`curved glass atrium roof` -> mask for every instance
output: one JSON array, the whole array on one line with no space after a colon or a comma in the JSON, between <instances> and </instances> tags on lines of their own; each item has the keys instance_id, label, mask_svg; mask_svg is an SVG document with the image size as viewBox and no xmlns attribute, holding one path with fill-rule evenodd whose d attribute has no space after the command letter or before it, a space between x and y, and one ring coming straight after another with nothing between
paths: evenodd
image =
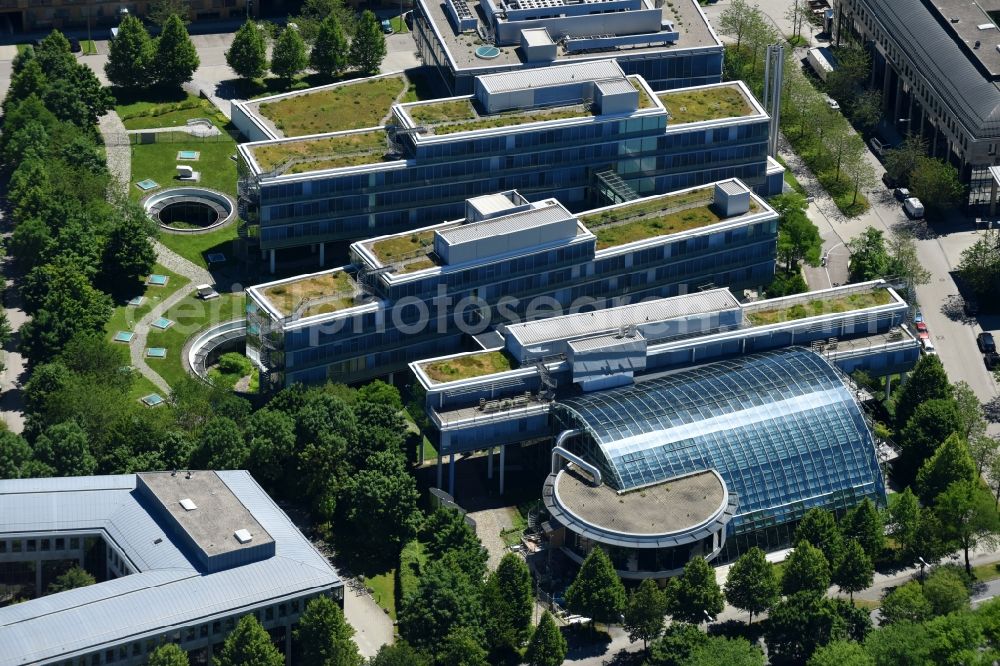
<instances>
[{"instance_id":1,"label":"curved glass atrium roof","mask_svg":"<svg viewBox=\"0 0 1000 666\"><path fill-rule=\"evenodd\" d=\"M789 348L708 364L628 386L561 400L554 409L567 427L583 429L587 434L573 448L602 468L607 483L619 490L627 490L705 469L715 469L738 498L738 509L732 527L740 532L794 520L814 505L833 509L850 507L865 497L884 498L884 485L872 438L859 407L838 372L824 357L803 348Z\"/></svg>"}]
</instances>

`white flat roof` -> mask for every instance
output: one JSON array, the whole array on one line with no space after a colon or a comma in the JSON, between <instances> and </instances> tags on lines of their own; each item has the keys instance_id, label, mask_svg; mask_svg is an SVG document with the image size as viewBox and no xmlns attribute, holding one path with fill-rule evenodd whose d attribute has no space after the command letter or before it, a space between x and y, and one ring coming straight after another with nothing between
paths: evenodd
<instances>
[{"instance_id":1,"label":"white flat roof","mask_svg":"<svg viewBox=\"0 0 1000 666\"><path fill-rule=\"evenodd\" d=\"M594 81L609 79L625 79L625 74L614 59L604 60L505 72L477 77L484 90L489 94L501 93L570 84L575 82Z\"/></svg>"}]
</instances>

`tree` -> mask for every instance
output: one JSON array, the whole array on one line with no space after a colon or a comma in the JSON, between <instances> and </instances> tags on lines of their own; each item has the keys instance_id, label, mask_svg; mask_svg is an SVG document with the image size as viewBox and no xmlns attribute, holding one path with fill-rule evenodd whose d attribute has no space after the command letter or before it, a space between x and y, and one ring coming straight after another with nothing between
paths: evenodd
<instances>
[{"instance_id":1,"label":"tree","mask_svg":"<svg viewBox=\"0 0 1000 666\"><path fill-rule=\"evenodd\" d=\"M150 4L147 13L148 19L155 25L162 27L166 24L171 17L178 16L185 26L190 22L189 20L190 8L188 4L188 0L153 0Z\"/></svg>"},{"instance_id":2,"label":"tree","mask_svg":"<svg viewBox=\"0 0 1000 666\"><path fill-rule=\"evenodd\" d=\"M496 570L489 575L484 592L484 609L487 626L487 636L494 649L511 650L519 648L529 636L534 608L531 574L523 558L514 553L507 553L501 560Z\"/></svg>"},{"instance_id":3,"label":"tree","mask_svg":"<svg viewBox=\"0 0 1000 666\"><path fill-rule=\"evenodd\" d=\"M987 427L982 405L972 388L966 381L958 381L953 386L953 394L962 424L961 435L966 441L970 441L974 438L985 434Z\"/></svg>"},{"instance_id":4,"label":"tree","mask_svg":"<svg viewBox=\"0 0 1000 666\"><path fill-rule=\"evenodd\" d=\"M865 650L873 659L877 666L923 666L934 662L929 662L929 642L926 631L923 625L906 622L901 622L882 627L878 631L874 631L869 634L864 643Z\"/></svg>"},{"instance_id":5,"label":"tree","mask_svg":"<svg viewBox=\"0 0 1000 666\"><path fill-rule=\"evenodd\" d=\"M665 628L661 637L652 643L650 647L650 656L646 663L652 666L677 666L687 661L695 650L709 643L709 637L696 626L682 622L673 622Z\"/></svg>"},{"instance_id":6,"label":"tree","mask_svg":"<svg viewBox=\"0 0 1000 666\"><path fill-rule=\"evenodd\" d=\"M822 243L818 229L805 214L805 199L799 194L786 194L775 197L775 208L780 212L777 251L780 259L785 263L787 272L793 271L800 261L805 261L811 265L819 265Z\"/></svg>"},{"instance_id":7,"label":"tree","mask_svg":"<svg viewBox=\"0 0 1000 666\"><path fill-rule=\"evenodd\" d=\"M46 591L47 594L52 594L64 591L92 585L96 583L96 578L84 569L78 566L73 566L50 583Z\"/></svg>"},{"instance_id":8,"label":"tree","mask_svg":"<svg viewBox=\"0 0 1000 666\"><path fill-rule=\"evenodd\" d=\"M267 46L265 36L254 21L247 21L237 31L231 44L225 55L227 64L241 79L256 79L261 78L267 73Z\"/></svg>"},{"instance_id":9,"label":"tree","mask_svg":"<svg viewBox=\"0 0 1000 666\"><path fill-rule=\"evenodd\" d=\"M414 477L409 473L404 458L396 451L382 451L370 457L366 466L347 480L344 486L342 504L347 506L347 521L356 534L364 534L374 548L383 549L384 554L396 556L403 544L412 538L416 532L421 516L418 506L419 494Z\"/></svg>"},{"instance_id":10,"label":"tree","mask_svg":"<svg viewBox=\"0 0 1000 666\"><path fill-rule=\"evenodd\" d=\"M847 627L845 621L838 613L831 599L827 599L813 591L803 591L791 595L774 606L770 611L765 636L765 640L772 663L802 663L809 659L816 650L834 640L847 638Z\"/></svg>"},{"instance_id":11,"label":"tree","mask_svg":"<svg viewBox=\"0 0 1000 666\"><path fill-rule=\"evenodd\" d=\"M102 266L103 280L109 291L114 292L135 285L141 276L149 274L156 261L156 252L150 237L151 233L150 220L138 206L124 203L108 235L103 254Z\"/></svg>"},{"instance_id":12,"label":"tree","mask_svg":"<svg viewBox=\"0 0 1000 666\"><path fill-rule=\"evenodd\" d=\"M105 66L105 72L108 79L112 84L126 89L136 89L148 87L154 82L149 70L153 56L153 47L149 35L139 19L132 15L125 15L120 22L116 38L109 43L108 61Z\"/></svg>"},{"instance_id":13,"label":"tree","mask_svg":"<svg viewBox=\"0 0 1000 666\"><path fill-rule=\"evenodd\" d=\"M405 640L399 639L392 645L386 644L382 646L374 657L369 660L368 666L431 666L431 660L423 653L415 650Z\"/></svg>"},{"instance_id":14,"label":"tree","mask_svg":"<svg viewBox=\"0 0 1000 666\"><path fill-rule=\"evenodd\" d=\"M765 666L765 656L761 650L742 637L730 638L723 636L710 636L707 642L694 648L687 659L681 662L681 666Z\"/></svg>"},{"instance_id":15,"label":"tree","mask_svg":"<svg viewBox=\"0 0 1000 666\"><path fill-rule=\"evenodd\" d=\"M175 14L169 17L164 25L160 36L155 40L155 49L156 55L152 65L158 84L170 87L177 87L191 80L195 71L200 66L200 59L182 20Z\"/></svg>"},{"instance_id":16,"label":"tree","mask_svg":"<svg viewBox=\"0 0 1000 666\"><path fill-rule=\"evenodd\" d=\"M987 469L988 470L995 459L1000 448L1000 441L995 437L984 435L979 435L973 437L969 442L969 452L976 466L976 476L982 476Z\"/></svg>"},{"instance_id":17,"label":"tree","mask_svg":"<svg viewBox=\"0 0 1000 666\"><path fill-rule=\"evenodd\" d=\"M321 23L317 37L309 56L309 60L311 67L324 76L332 77L338 74L348 66L349 44L336 14L330 14Z\"/></svg>"},{"instance_id":18,"label":"tree","mask_svg":"<svg viewBox=\"0 0 1000 666\"><path fill-rule=\"evenodd\" d=\"M958 273L962 279L977 296L986 296L996 293L1000 286L1000 232L993 229L987 231L974 244L962 251L962 257L958 265Z\"/></svg>"},{"instance_id":19,"label":"tree","mask_svg":"<svg viewBox=\"0 0 1000 666\"><path fill-rule=\"evenodd\" d=\"M898 438L901 450L900 457L892 464L897 479L904 483L914 480L924 461L931 457L940 445L951 435L961 430L961 419L955 401L951 399L930 399L919 406L913 416L902 430Z\"/></svg>"},{"instance_id":20,"label":"tree","mask_svg":"<svg viewBox=\"0 0 1000 666\"><path fill-rule=\"evenodd\" d=\"M293 459L295 451L295 422L293 417L281 411L265 408L253 413L248 420L246 431L250 454L247 464L254 477L268 486L273 487L285 478L289 461Z\"/></svg>"},{"instance_id":21,"label":"tree","mask_svg":"<svg viewBox=\"0 0 1000 666\"><path fill-rule=\"evenodd\" d=\"M668 589L668 611L675 620L697 624L706 620L706 615L715 616L722 612L725 606L722 592L716 580L714 570L702 557L696 556L688 561L681 576L672 580Z\"/></svg>"},{"instance_id":22,"label":"tree","mask_svg":"<svg viewBox=\"0 0 1000 666\"><path fill-rule=\"evenodd\" d=\"M855 282L872 280L885 277L890 273L891 259L887 250L883 232L869 225L862 234L848 241L848 248L850 252L849 269L850 279Z\"/></svg>"},{"instance_id":23,"label":"tree","mask_svg":"<svg viewBox=\"0 0 1000 666\"><path fill-rule=\"evenodd\" d=\"M889 241L889 251L891 258L891 272L905 281L905 298L910 301L914 296L912 289L916 286L929 283L931 272L924 268L921 260L917 255L915 242L912 234L905 230L894 230L890 236Z\"/></svg>"},{"instance_id":24,"label":"tree","mask_svg":"<svg viewBox=\"0 0 1000 666\"><path fill-rule=\"evenodd\" d=\"M918 556L919 532L921 514L919 504L911 489L907 487L901 492L891 496L889 508L889 533L898 546L902 558L906 560L913 560Z\"/></svg>"},{"instance_id":25,"label":"tree","mask_svg":"<svg viewBox=\"0 0 1000 666\"><path fill-rule=\"evenodd\" d=\"M850 539L834 568L832 580L841 590L848 592L853 605L853 594L872 586L874 570L872 561L859 542L854 539Z\"/></svg>"},{"instance_id":26,"label":"tree","mask_svg":"<svg viewBox=\"0 0 1000 666\"><path fill-rule=\"evenodd\" d=\"M805 541L800 541L787 558L782 579L782 590L784 594L790 596L800 592L808 592L819 595L825 594L830 584L830 570L829 565L822 551Z\"/></svg>"},{"instance_id":27,"label":"tree","mask_svg":"<svg viewBox=\"0 0 1000 666\"><path fill-rule=\"evenodd\" d=\"M995 659L995 653L983 655L981 648L984 642L983 633L978 616L968 612L957 612L934 618L925 624L925 628L928 640L928 659L926 663L945 666L963 666L967 664L981 663L992 664Z\"/></svg>"},{"instance_id":28,"label":"tree","mask_svg":"<svg viewBox=\"0 0 1000 666\"><path fill-rule=\"evenodd\" d=\"M961 574L961 570L949 565L936 567L927 577L922 588L922 592L929 605L933 615L944 615L969 608L970 594L965 580Z\"/></svg>"},{"instance_id":29,"label":"tree","mask_svg":"<svg viewBox=\"0 0 1000 666\"><path fill-rule=\"evenodd\" d=\"M880 624L885 625L903 622L921 622L931 617L933 612L931 605L924 595L921 584L915 581L910 581L887 594L883 600L880 610Z\"/></svg>"},{"instance_id":30,"label":"tree","mask_svg":"<svg viewBox=\"0 0 1000 666\"><path fill-rule=\"evenodd\" d=\"M564 661L568 647L566 641L549 612L545 611L542 616L539 624L533 633L525 654L525 661L530 666L560 666Z\"/></svg>"},{"instance_id":31,"label":"tree","mask_svg":"<svg viewBox=\"0 0 1000 666\"><path fill-rule=\"evenodd\" d=\"M748 28L752 20L752 16L755 11L745 0L733 0L720 15L719 25L721 33L731 37L735 40L737 52L742 44L742 39Z\"/></svg>"},{"instance_id":32,"label":"tree","mask_svg":"<svg viewBox=\"0 0 1000 666\"><path fill-rule=\"evenodd\" d=\"M51 467L58 476L86 476L96 473L97 462L90 450L88 435L74 420L48 427L34 442L34 457L40 462Z\"/></svg>"},{"instance_id":33,"label":"tree","mask_svg":"<svg viewBox=\"0 0 1000 666\"><path fill-rule=\"evenodd\" d=\"M357 15L352 7L346 6L343 0L304 0L299 15L294 17L294 21L298 26L304 40L311 42L317 39L322 21L330 15L335 14L346 35L350 36L354 34L357 22Z\"/></svg>"},{"instance_id":34,"label":"tree","mask_svg":"<svg viewBox=\"0 0 1000 666\"><path fill-rule=\"evenodd\" d=\"M851 111L851 116L854 123L864 131L867 132L873 131L882 118L882 96L880 92L872 90L864 90L854 101Z\"/></svg>"},{"instance_id":35,"label":"tree","mask_svg":"<svg viewBox=\"0 0 1000 666\"><path fill-rule=\"evenodd\" d=\"M481 645L481 634L468 627L457 627L450 632L445 640L437 660L438 666L489 666L488 653Z\"/></svg>"},{"instance_id":36,"label":"tree","mask_svg":"<svg viewBox=\"0 0 1000 666\"><path fill-rule=\"evenodd\" d=\"M764 556L764 550L754 547L741 555L729 569L725 587L726 600L735 607L750 613L750 621L746 624L753 624L754 613L762 613L778 602L781 597L781 587L774 572L774 567Z\"/></svg>"},{"instance_id":37,"label":"tree","mask_svg":"<svg viewBox=\"0 0 1000 666\"><path fill-rule=\"evenodd\" d=\"M0 479L15 479L23 477L22 471L32 457L32 450L26 441L19 435L8 430L1 430L0 435Z\"/></svg>"},{"instance_id":38,"label":"tree","mask_svg":"<svg viewBox=\"0 0 1000 666\"><path fill-rule=\"evenodd\" d=\"M307 67L308 62L305 50L305 45L298 31L294 27L288 26L281 32L274 46L272 55L271 70L275 75L282 79L291 80Z\"/></svg>"},{"instance_id":39,"label":"tree","mask_svg":"<svg viewBox=\"0 0 1000 666\"><path fill-rule=\"evenodd\" d=\"M793 36L798 39L801 35L802 25L809 15L810 8L808 4L805 0L792 0L792 4L788 8L784 16L792 25Z\"/></svg>"},{"instance_id":40,"label":"tree","mask_svg":"<svg viewBox=\"0 0 1000 666\"><path fill-rule=\"evenodd\" d=\"M374 74L378 72L381 63L387 52L384 35L381 29L380 23L374 14L367 10L362 14L352 41L350 47L348 59L351 65L365 74Z\"/></svg>"},{"instance_id":41,"label":"tree","mask_svg":"<svg viewBox=\"0 0 1000 666\"><path fill-rule=\"evenodd\" d=\"M606 553L599 547L594 547L586 557L578 573L566 592L566 606L571 612L588 617L593 621L611 624L619 622L625 607L625 589Z\"/></svg>"},{"instance_id":42,"label":"tree","mask_svg":"<svg viewBox=\"0 0 1000 666\"><path fill-rule=\"evenodd\" d=\"M858 542L871 561L877 561L884 547L884 526L882 518L874 504L870 499L866 497L846 514L840 527L845 539L853 539Z\"/></svg>"},{"instance_id":43,"label":"tree","mask_svg":"<svg viewBox=\"0 0 1000 666\"><path fill-rule=\"evenodd\" d=\"M274 647L268 634L251 613L242 617L225 641L221 653L216 659L216 666L284 666L285 660L281 653Z\"/></svg>"},{"instance_id":44,"label":"tree","mask_svg":"<svg viewBox=\"0 0 1000 666\"><path fill-rule=\"evenodd\" d=\"M199 462L199 466L209 469L243 469L246 465L250 454L250 450L238 425L231 419L224 417L214 417L205 424L198 437L199 442L196 458Z\"/></svg>"},{"instance_id":45,"label":"tree","mask_svg":"<svg viewBox=\"0 0 1000 666\"><path fill-rule=\"evenodd\" d=\"M352 637L355 631L346 621L339 605L326 596L319 596L308 603L295 631L295 637L299 642L302 660L306 663L322 666L359 666L364 662Z\"/></svg>"},{"instance_id":46,"label":"tree","mask_svg":"<svg viewBox=\"0 0 1000 666\"><path fill-rule=\"evenodd\" d=\"M927 142L918 136L911 134L898 147L887 150L884 155L886 172L897 182L902 186L908 185L910 176L920 158L927 154Z\"/></svg>"},{"instance_id":47,"label":"tree","mask_svg":"<svg viewBox=\"0 0 1000 666\"><path fill-rule=\"evenodd\" d=\"M874 661L859 644L850 641L838 640L817 649L807 663L807 666L875 666Z\"/></svg>"},{"instance_id":48,"label":"tree","mask_svg":"<svg viewBox=\"0 0 1000 666\"><path fill-rule=\"evenodd\" d=\"M924 463L917 476L916 487L923 504L933 504L938 495L954 483L974 480L976 476L976 468L964 439L957 432L951 434Z\"/></svg>"},{"instance_id":49,"label":"tree","mask_svg":"<svg viewBox=\"0 0 1000 666\"><path fill-rule=\"evenodd\" d=\"M479 631L482 626L482 610L479 590L459 568L455 567L451 558L431 559L412 593L404 597L398 615L399 634L416 648L433 652L441 649L447 636L456 628L461 627Z\"/></svg>"},{"instance_id":50,"label":"tree","mask_svg":"<svg viewBox=\"0 0 1000 666\"><path fill-rule=\"evenodd\" d=\"M822 551L828 562L835 562L839 557L843 543L842 534L832 513L823 508L815 507L806 512L797 527L792 541L797 544L804 540Z\"/></svg>"},{"instance_id":51,"label":"tree","mask_svg":"<svg viewBox=\"0 0 1000 666\"><path fill-rule=\"evenodd\" d=\"M158 647L150 654L148 666L189 666L189 659L187 653L176 644L172 643L168 643Z\"/></svg>"},{"instance_id":52,"label":"tree","mask_svg":"<svg viewBox=\"0 0 1000 666\"><path fill-rule=\"evenodd\" d=\"M631 593L625 608L623 627L628 633L630 641L642 640L644 652L648 651L648 643L658 637L663 628L665 616L667 612L668 602L667 596L653 579L644 579L636 590Z\"/></svg>"},{"instance_id":53,"label":"tree","mask_svg":"<svg viewBox=\"0 0 1000 666\"><path fill-rule=\"evenodd\" d=\"M954 543L964 551L966 572L971 574L969 551L980 544L995 547L1000 526L993 498L974 481L961 481L953 484L937 497L934 511L939 520L945 541Z\"/></svg>"},{"instance_id":54,"label":"tree","mask_svg":"<svg viewBox=\"0 0 1000 666\"><path fill-rule=\"evenodd\" d=\"M876 182L876 170L869 160L868 151L864 149L863 141L858 137L852 148L844 153L843 169L852 187L852 196L851 205L857 204L858 196L862 189L868 189L874 186ZM860 149L856 146L860 145Z\"/></svg>"},{"instance_id":55,"label":"tree","mask_svg":"<svg viewBox=\"0 0 1000 666\"><path fill-rule=\"evenodd\" d=\"M964 188L960 181L957 169L945 161L923 155L917 158L916 164L909 177L909 187L915 196L919 197L926 206L933 210L939 210L955 207L963 198Z\"/></svg>"},{"instance_id":56,"label":"tree","mask_svg":"<svg viewBox=\"0 0 1000 666\"><path fill-rule=\"evenodd\" d=\"M869 77L871 66L871 59L867 50L860 45L850 44L841 48L837 52L837 68L828 75L826 82L827 88L833 97L849 107L853 107L855 98Z\"/></svg>"},{"instance_id":57,"label":"tree","mask_svg":"<svg viewBox=\"0 0 1000 666\"><path fill-rule=\"evenodd\" d=\"M422 531L429 556L433 559L440 559L450 553L463 572L474 582L482 581L485 576L488 554L478 537L466 521L463 514L454 510L441 507L429 516Z\"/></svg>"}]
</instances>

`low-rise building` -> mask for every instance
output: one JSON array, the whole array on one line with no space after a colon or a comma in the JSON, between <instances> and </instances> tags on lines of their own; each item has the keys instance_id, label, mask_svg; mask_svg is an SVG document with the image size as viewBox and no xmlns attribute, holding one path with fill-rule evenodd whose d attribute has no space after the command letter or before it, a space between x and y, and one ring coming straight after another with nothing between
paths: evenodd
<instances>
[{"instance_id":1,"label":"low-rise building","mask_svg":"<svg viewBox=\"0 0 1000 666\"><path fill-rule=\"evenodd\" d=\"M695 0L668 2L648 0L480 0L417 0L414 11L414 38L424 63L435 67L454 94L473 93L475 76L505 71L526 70L558 64L614 58L626 73L640 75L656 90L721 82L722 74L723 46Z\"/></svg>"},{"instance_id":2,"label":"low-rise building","mask_svg":"<svg viewBox=\"0 0 1000 666\"><path fill-rule=\"evenodd\" d=\"M741 82L655 92L639 75L626 76L614 60L478 76L474 95L393 105L390 126L243 144L239 146L239 211L248 228L244 233L267 255L273 272L277 250L318 245L320 266L325 261L326 245L413 230L437 221L461 216L467 198L515 189L529 201L556 198L572 212L736 177L764 195L781 192L783 167L767 158L768 116Z\"/></svg>"},{"instance_id":3,"label":"low-rise building","mask_svg":"<svg viewBox=\"0 0 1000 666\"><path fill-rule=\"evenodd\" d=\"M358 382L404 370L410 361L461 351L500 325L653 297L670 296L713 285L731 285L734 289L757 288L773 279L777 232L777 213L737 179L618 204L574 215L554 197L531 203L514 191L468 199L465 218L401 234L380 237L352 244L352 264L344 268L257 285L247 290L247 351L263 369L261 386L275 389L297 382Z\"/></svg>"},{"instance_id":4,"label":"low-rise building","mask_svg":"<svg viewBox=\"0 0 1000 666\"><path fill-rule=\"evenodd\" d=\"M0 666L43 664L82 666L147 664L151 652L164 643L175 643L190 654L191 664L209 664L241 617L252 613L291 662L292 630L309 600L324 594L343 604L343 584L336 572L246 471L176 471L88 477L0 480L0 593L23 602L0 608ZM82 566L97 578L97 584L42 596L54 578L71 566Z\"/></svg>"}]
</instances>

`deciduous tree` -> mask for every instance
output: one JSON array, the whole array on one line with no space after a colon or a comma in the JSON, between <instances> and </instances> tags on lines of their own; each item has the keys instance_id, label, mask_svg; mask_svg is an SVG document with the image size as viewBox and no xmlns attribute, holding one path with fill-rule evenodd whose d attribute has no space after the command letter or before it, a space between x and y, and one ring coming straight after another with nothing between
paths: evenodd
<instances>
[{"instance_id":1,"label":"deciduous tree","mask_svg":"<svg viewBox=\"0 0 1000 666\"><path fill-rule=\"evenodd\" d=\"M981 544L995 547L1000 526L993 498L974 481L964 481L953 484L937 497L934 511L940 521L945 541L953 542L964 551L966 572L971 574L970 550Z\"/></svg>"},{"instance_id":2,"label":"deciduous tree","mask_svg":"<svg viewBox=\"0 0 1000 666\"><path fill-rule=\"evenodd\" d=\"M749 620L748 624L752 624L753 616L767 610L780 599L780 586L771 563L767 561L763 551L757 547L753 547L741 556L730 568L724 588L726 599L732 605L749 613Z\"/></svg>"},{"instance_id":3,"label":"deciduous tree","mask_svg":"<svg viewBox=\"0 0 1000 666\"><path fill-rule=\"evenodd\" d=\"M366 466L346 480L342 494L341 504L346 506L347 523L356 534L363 534L373 550L379 550L390 557L397 555L403 544L415 535L421 516L418 506L419 494L414 477L410 474L400 453L392 451L384 451L371 455Z\"/></svg>"},{"instance_id":4,"label":"deciduous tree","mask_svg":"<svg viewBox=\"0 0 1000 666\"><path fill-rule=\"evenodd\" d=\"M481 643L482 637L481 633L468 627L461 626L453 629L446 637L437 661L438 666L489 666L488 653Z\"/></svg>"},{"instance_id":5,"label":"deciduous tree","mask_svg":"<svg viewBox=\"0 0 1000 666\"><path fill-rule=\"evenodd\" d=\"M533 633L525 654L525 661L530 666L560 666L564 661L568 647L566 639L561 633L550 613L546 611L542 616L539 624Z\"/></svg>"},{"instance_id":6,"label":"deciduous tree","mask_svg":"<svg viewBox=\"0 0 1000 666\"><path fill-rule=\"evenodd\" d=\"M675 620L697 624L706 620L706 615L715 616L722 612L725 604L722 592L716 580L714 569L701 557L696 556L688 561L681 576L672 580L668 589L668 611Z\"/></svg>"},{"instance_id":7,"label":"deciduous tree","mask_svg":"<svg viewBox=\"0 0 1000 666\"><path fill-rule=\"evenodd\" d=\"M381 63L387 52L384 35L381 29L380 23L374 14L366 9L362 14L351 42L349 53L349 61L351 65L366 74L373 74L378 72Z\"/></svg>"},{"instance_id":8,"label":"deciduous tree","mask_svg":"<svg viewBox=\"0 0 1000 666\"><path fill-rule=\"evenodd\" d=\"M837 640L817 649L807 663L807 666L875 666L872 659L858 643L842 640Z\"/></svg>"},{"instance_id":9,"label":"deciduous tree","mask_svg":"<svg viewBox=\"0 0 1000 666\"><path fill-rule=\"evenodd\" d=\"M447 636L457 627L466 627L473 630L480 630L482 626L482 611L480 591L458 567L446 557L442 560L431 560L423 572L414 591L403 599L398 617L400 635L414 647L432 652L441 651ZM480 641L484 638L480 633Z\"/></svg>"},{"instance_id":10,"label":"deciduous tree","mask_svg":"<svg viewBox=\"0 0 1000 666\"><path fill-rule=\"evenodd\" d=\"M909 186L915 196L919 197L926 206L933 210L940 210L953 207L960 203L964 193L964 188L961 183L957 169L945 161L923 155L917 158L916 165L909 177Z\"/></svg>"},{"instance_id":11,"label":"deciduous tree","mask_svg":"<svg viewBox=\"0 0 1000 666\"><path fill-rule=\"evenodd\" d=\"M761 650L743 637L730 638L723 636L710 636L707 642L694 648L689 656L685 661L681 662L682 666L765 666L765 656Z\"/></svg>"},{"instance_id":12,"label":"deciduous tree","mask_svg":"<svg viewBox=\"0 0 1000 666\"><path fill-rule=\"evenodd\" d=\"M177 87L191 80L195 71L200 66L200 59L182 20L175 14L167 18L160 35L155 41L155 56L152 66L158 84L170 87Z\"/></svg>"},{"instance_id":13,"label":"deciduous tree","mask_svg":"<svg viewBox=\"0 0 1000 666\"><path fill-rule=\"evenodd\" d=\"M874 568L871 560L859 542L854 539L849 539L840 558L835 565L832 580L841 590L848 592L853 605L853 593L869 588L873 581Z\"/></svg>"},{"instance_id":14,"label":"deciduous tree","mask_svg":"<svg viewBox=\"0 0 1000 666\"><path fill-rule=\"evenodd\" d=\"M174 643L167 643L156 648L150 655L148 666L189 666L189 659L187 653L178 645Z\"/></svg>"},{"instance_id":15,"label":"deciduous tree","mask_svg":"<svg viewBox=\"0 0 1000 666\"><path fill-rule=\"evenodd\" d=\"M149 71L153 58L153 47L148 33L139 19L131 15L125 15L118 26L118 34L109 44L108 60L105 66L105 72L109 81L114 85L127 89L136 89L148 87L155 82Z\"/></svg>"},{"instance_id":16,"label":"deciduous tree","mask_svg":"<svg viewBox=\"0 0 1000 666\"><path fill-rule=\"evenodd\" d=\"M340 606L326 596L319 596L308 603L295 631L302 658L305 663L321 666L360 666L365 662L352 638L355 631L346 621Z\"/></svg>"},{"instance_id":17,"label":"deciduous tree","mask_svg":"<svg viewBox=\"0 0 1000 666\"><path fill-rule=\"evenodd\" d=\"M947 437L930 458L925 461L917 476L916 487L922 502L929 505L934 503L937 497L955 482L974 481L976 469L964 439L956 432Z\"/></svg>"},{"instance_id":18,"label":"deciduous tree","mask_svg":"<svg viewBox=\"0 0 1000 666\"><path fill-rule=\"evenodd\" d=\"M594 547L585 559L576 577L566 592L566 605L570 611L589 618L593 621L611 624L620 622L626 600L625 589L606 553L599 547Z\"/></svg>"},{"instance_id":19,"label":"deciduous tree","mask_svg":"<svg viewBox=\"0 0 1000 666\"><path fill-rule=\"evenodd\" d=\"M271 70L277 77L288 80L292 79L305 69L308 63L303 40L298 31L293 26L288 26L281 33L275 43L272 54Z\"/></svg>"},{"instance_id":20,"label":"deciduous tree","mask_svg":"<svg viewBox=\"0 0 1000 666\"><path fill-rule=\"evenodd\" d=\"M344 70L348 66L349 45L336 13L331 13L320 24L319 31L309 57L311 67L325 76L332 77Z\"/></svg>"},{"instance_id":21,"label":"deciduous tree","mask_svg":"<svg viewBox=\"0 0 1000 666\"><path fill-rule=\"evenodd\" d=\"M900 457L892 464L897 479L904 483L908 483L916 478L917 473L924 463L951 434L961 431L961 419L954 400L949 399L931 399L920 404L897 438L901 450Z\"/></svg>"},{"instance_id":22,"label":"deciduous tree","mask_svg":"<svg viewBox=\"0 0 1000 666\"><path fill-rule=\"evenodd\" d=\"M95 474L97 462L90 450L88 434L74 421L49 426L34 442L34 457L40 462L50 467L60 476L83 476Z\"/></svg>"},{"instance_id":23,"label":"deciduous tree","mask_svg":"<svg viewBox=\"0 0 1000 666\"><path fill-rule=\"evenodd\" d=\"M46 591L47 594L51 594L95 584L96 580L94 576L79 566L73 566L50 583Z\"/></svg>"},{"instance_id":24,"label":"deciduous tree","mask_svg":"<svg viewBox=\"0 0 1000 666\"><path fill-rule=\"evenodd\" d=\"M471 581L478 582L485 578L488 554L475 532L467 523L463 514L449 508L439 508L429 516L422 530L423 538L432 559L440 559L450 552L453 556L454 560Z\"/></svg>"},{"instance_id":25,"label":"deciduous tree","mask_svg":"<svg viewBox=\"0 0 1000 666\"><path fill-rule=\"evenodd\" d=\"M803 540L822 551L828 562L836 561L840 554L843 544L842 533L832 513L822 508L816 507L806 512L796 529L793 541L798 544Z\"/></svg>"},{"instance_id":26,"label":"deciduous tree","mask_svg":"<svg viewBox=\"0 0 1000 666\"><path fill-rule=\"evenodd\" d=\"M225 641L221 653L216 659L216 666L284 666L285 659L279 651L274 647L268 634L251 613L242 617Z\"/></svg>"},{"instance_id":27,"label":"deciduous tree","mask_svg":"<svg viewBox=\"0 0 1000 666\"><path fill-rule=\"evenodd\" d=\"M830 567L822 551L805 541L800 541L787 558L782 578L782 590L784 594L790 596L800 592L807 592L818 595L824 595L830 584Z\"/></svg>"},{"instance_id":28,"label":"deciduous tree","mask_svg":"<svg viewBox=\"0 0 1000 666\"><path fill-rule=\"evenodd\" d=\"M265 36L254 21L246 21L235 34L232 42L225 55L227 64L241 79L256 79L261 78L267 73L267 46Z\"/></svg>"},{"instance_id":29,"label":"deciduous tree","mask_svg":"<svg viewBox=\"0 0 1000 666\"><path fill-rule=\"evenodd\" d=\"M668 607L668 600L665 593L653 579L645 579L640 584L630 595L625 609L623 628L628 632L630 641L643 640L643 650L647 651L649 642L656 639L662 631Z\"/></svg>"},{"instance_id":30,"label":"deciduous tree","mask_svg":"<svg viewBox=\"0 0 1000 666\"><path fill-rule=\"evenodd\" d=\"M854 539L859 543L872 562L877 561L884 546L884 524L880 514L872 501L866 497L846 514L841 525L841 531L846 539Z\"/></svg>"},{"instance_id":31,"label":"deciduous tree","mask_svg":"<svg viewBox=\"0 0 1000 666\"><path fill-rule=\"evenodd\" d=\"M488 639L495 650L511 650L519 648L529 636L534 606L531 575L523 558L514 553L507 553L501 560L496 570L489 575L484 592L484 607Z\"/></svg>"},{"instance_id":32,"label":"deciduous tree","mask_svg":"<svg viewBox=\"0 0 1000 666\"><path fill-rule=\"evenodd\" d=\"M883 232L869 225L862 234L848 241L848 248L850 252L849 267L849 274L852 281L866 281L886 277L891 269L891 258L887 249Z\"/></svg>"},{"instance_id":33,"label":"deciduous tree","mask_svg":"<svg viewBox=\"0 0 1000 666\"><path fill-rule=\"evenodd\" d=\"M895 589L884 597L879 611L881 625L886 625L903 622L921 622L931 617L933 610L930 603L924 595L921 584L915 581L910 581Z\"/></svg>"}]
</instances>

